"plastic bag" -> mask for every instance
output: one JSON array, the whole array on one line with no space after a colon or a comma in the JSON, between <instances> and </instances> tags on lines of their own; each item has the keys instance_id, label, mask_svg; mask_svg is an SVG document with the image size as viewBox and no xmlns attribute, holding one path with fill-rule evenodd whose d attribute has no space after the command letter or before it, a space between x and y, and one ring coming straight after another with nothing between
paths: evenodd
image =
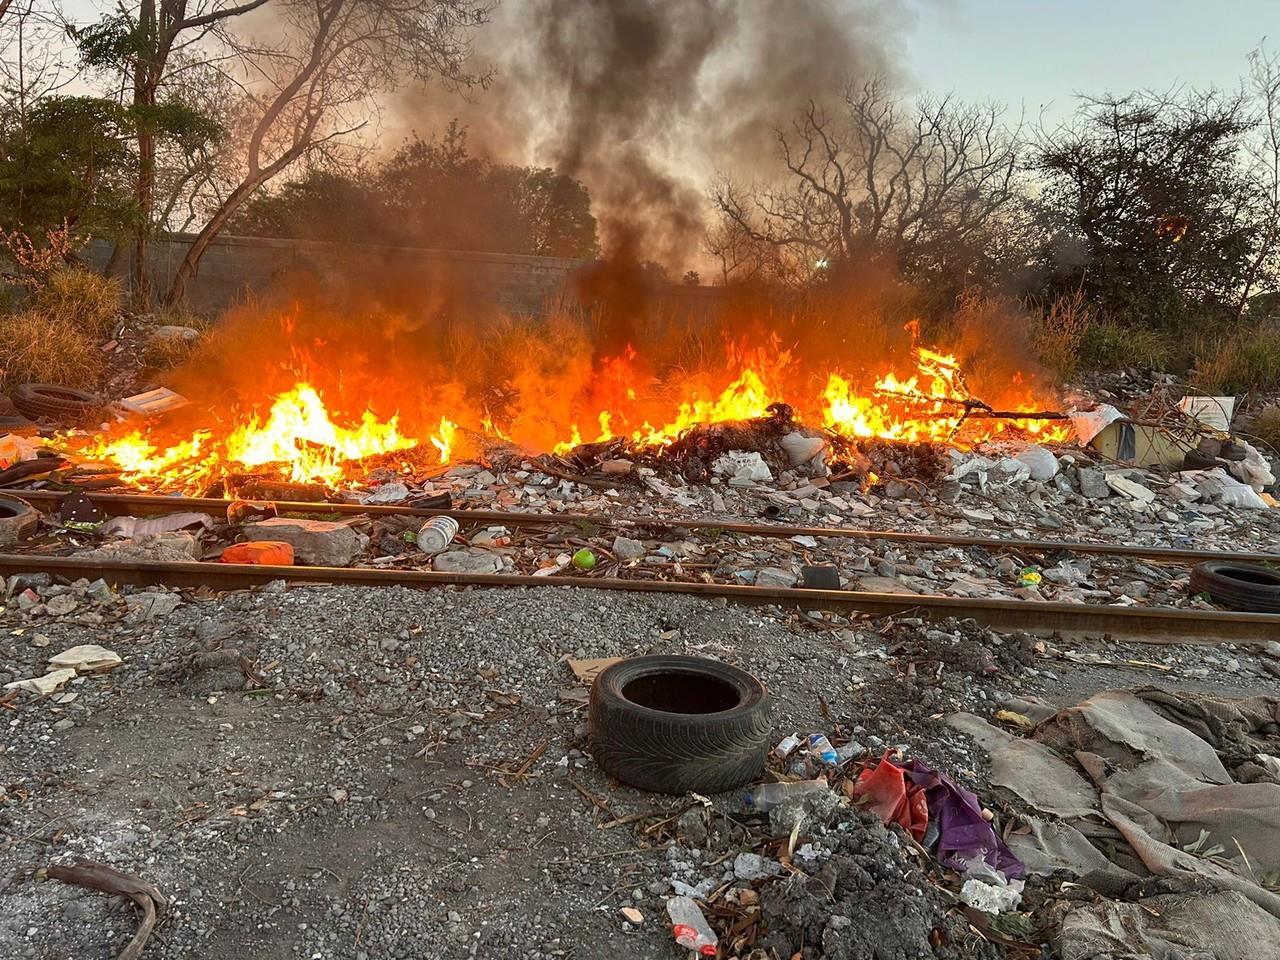
<instances>
[{"instance_id":1,"label":"plastic bag","mask_svg":"<svg viewBox=\"0 0 1280 960\"><path fill-rule=\"evenodd\" d=\"M1220 468L1201 472L1195 482L1197 490L1204 500L1232 507L1248 509L1267 509L1268 505L1254 488L1230 476Z\"/></svg>"},{"instance_id":2,"label":"plastic bag","mask_svg":"<svg viewBox=\"0 0 1280 960\"><path fill-rule=\"evenodd\" d=\"M1016 460L1026 466L1029 471L1030 479L1041 482L1046 482L1052 479L1059 471L1059 464L1053 453L1040 446L1030 446L1015 456Z\"/></svg>"}]
</instances>

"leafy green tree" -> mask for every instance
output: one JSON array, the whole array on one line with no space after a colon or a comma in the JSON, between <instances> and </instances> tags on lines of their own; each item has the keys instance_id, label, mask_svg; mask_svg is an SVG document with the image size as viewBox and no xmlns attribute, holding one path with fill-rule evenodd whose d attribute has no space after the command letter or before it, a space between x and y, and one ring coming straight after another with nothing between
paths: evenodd
<instances>
[{"instance_id":1,"label":"leafy green tree","mask_svg":"<svg viewBox=\"0 0 1280 960\"><path fill-rule=\"evenodd\" d=\"M410 140L379 168L346 174L332 170L313 170L269 195L259 196L248 202L229 228L234 232L256 235L321 239L590 259L597 254L596 222L590 212L590 195L580 182L545 168L495 164L468 152L465 129L454 123L439 138Z\"/></svg>"},{"instance_id":2,"label":"leafy green tree","mask_svg":"<svg viewBox=\"0 0 1280 960\"><path fill-rule=\"evenodd\" d=\"M1192 92L1180 95L1136 94L1086 99L1072 125L1047 137L1034 164L1045 179L1041 207L1048 230L1042 256L1053 292L1080 288L1106 314L1123 323L1174 328L1205 318L1227 319L1238 314L1238 302L1266 231L1265 211L1258 206L1258 192L1241 163L1243 141L1254 123L1242 96Z\"/></svg>"},{"instance_id":3,"label":"leafy green tree","mask_svg":"<svg viewBox=\"0 0 1280 960\"><path fill-rule=\"evenodd\" d=\"M0 140L0 224L35 236L65 223L81 235L121 237L136 223L138 213L131 188L136 165L131 145L134 124L128 110L109 100L92 97L48 97L28 112L25 124L8 127Z\"/></svg>"}]
</instances>

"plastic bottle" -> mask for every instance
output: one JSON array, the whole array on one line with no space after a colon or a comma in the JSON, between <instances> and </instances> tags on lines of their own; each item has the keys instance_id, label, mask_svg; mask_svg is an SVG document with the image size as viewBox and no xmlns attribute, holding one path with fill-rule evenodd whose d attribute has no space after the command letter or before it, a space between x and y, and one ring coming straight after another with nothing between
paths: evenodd
<instances>
[{"instance_id":1,"label":"plastic bottle","mask_svg":"<svg viewBox=\"0 0 1280 960\"><path fill-rule=\"evenodd\" d=\"M454 518L442 515L431 518L419 529L416 540L417 545L424 553L431 554L438 553L446 548L453 540L459 529L459 524Z\"/></svg>"},{"instance_id":2,"label":"plastic bottle","mask_svg":"<svg viewBox=\"0 0 1280 960\"><path fill-rule=\"evenodd\" d=\"M789 800L825 792L830 788L825 780L819 779L793 782L773 783L762 784L744 799L753 809L765 812Z\"/></svg>"},{"instance_id":3,"label":"plastic bottle","mask_svg":"<svg viewBox=\"0 0 1280 960\"><path fill-rule=\"evenodd\" d=\"M666 906L672 924L674 936L678 944L705 956L715 956L717 950L718 938L707 922L702 912L694 900L686 896L677 896L668 900Z\"/></svg>"},{"instance_id":4,"label":"plastic bottle","mask_svg":"<svg viewBox=\"0 0 1280 960\"><path fill-rule=\"evenodd\" d=\"M809 734L808 741L809 753L827 764L835 765L839 764L839 757L835 749L826 736L820 733Z\"/></svg>"}]
</instances>

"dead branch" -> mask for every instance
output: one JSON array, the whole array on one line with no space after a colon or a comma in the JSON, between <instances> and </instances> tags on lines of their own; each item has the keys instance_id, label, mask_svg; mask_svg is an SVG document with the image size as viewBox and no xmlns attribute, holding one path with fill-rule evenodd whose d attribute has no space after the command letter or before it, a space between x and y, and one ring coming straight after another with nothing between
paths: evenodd
<instances>
[{"instance_id":1,"label":"dead branch","mask_svg":"<svg viewBox=\"0 0 1280 960\"><path fill-rule=\"evenodd\" d=\"M78 858L73 864L55 864L48 867L45 873L49 878L109 894L127 897L135 902L142 911L142 916L134 936L119 956L118 960L138 960L160 916L167 907L167 899L156 886L140 879L123 873L102 863Z\"/></svg>"}]
</instances>

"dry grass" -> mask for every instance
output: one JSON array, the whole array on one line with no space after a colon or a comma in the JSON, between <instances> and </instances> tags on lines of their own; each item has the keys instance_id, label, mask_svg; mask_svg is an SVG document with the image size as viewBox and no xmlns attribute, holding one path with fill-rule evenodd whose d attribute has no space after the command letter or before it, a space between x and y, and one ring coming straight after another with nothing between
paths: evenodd
<instances>
[{"instance_id":1,"label":"dry grass","mask_svg":"<svg viewBox=\"0 0 1280 960\"><path fill-rule=\"evenodd\" d=\"M1093 322L1084 329L1079 346L1079 361L1081 369L1108 370L1131 367L1165 371L1175 360L1175 351L1167 336L1152 328L1124 326L1110 321Z\"/></svg>"},{"instance_id":2,"label":"dry grass","mask_svg":"<svg viewBox=\"0 0 1280 960\"><path fill-rule=\"evenodd\" d=\"M1272 392L1280 389L1280 326L1267 325L1242 331L1223 338L1215 338L1204 345L1197 355L1193 380L1197 387L1211 394L1221 394L1257 392Z\"/></svg>"},{"instance_id":3,"label":"dry grass","mask_svg":"<svg viewBox=\"0 0 1280 960\"><path fill-rule=\"evenodd\" d=\"M208 331L202 331L200 337L190 340L175 338L149 338L143 351L143 362L147 368L159 372L172 369L190 360L197 352L203 348L210 335Z\"/></svg>"},{"instance_id":4,"label":"dry grass","mask_svg":"<svg viewBox=\"0 0 1280 960\"><path fill-rule=\"evenodd\" d=\"M1273 405L1263 408L1257 415L1248 429L1251 434L1275 451L1280 452L1280 406Z\"/></svg>"},{"instance_id":5,"label":"dry grass","mask_svg":"<svg viewBox=\"0 0 1280 960\"><path fill-rule=\"evenodd\" d=\"M38 311L76 326L90 336L101 339L107 336L118 319L123 300L123 290L119 281L80 267L56 269L45 277L31 299L31 306Z\"/></svg>"},{"instance_id":6,"label":"dry grass","mask_svg":"<svg viewBox=\"0 0 1280 960\"><path fill-rule=\"evenodd\" d=\"M6 388L25 382L47 382L90 391L96 387L106 367L107 360L95 338L69 320L59 316L51 316L36 310L28 310L15 314L0 316L0 385Z\"/></svg>"},{"instance_id":7,"label":"dry grass","mask_svg":"<svg viewBox=\"0 0 1280 960\"><path fill-rule=\"evenodd\" d=\"M1092 311L1084 299L1083 290L1078 290L1073 294L1060 296L1050 304L1039 324L1035 328L1031 339L1033 348L1042 364L1063 379L1067 379L1075 375L1081 362L1081 347L1085 336L1093 321Z\"/></svg>"}]
</instances>

